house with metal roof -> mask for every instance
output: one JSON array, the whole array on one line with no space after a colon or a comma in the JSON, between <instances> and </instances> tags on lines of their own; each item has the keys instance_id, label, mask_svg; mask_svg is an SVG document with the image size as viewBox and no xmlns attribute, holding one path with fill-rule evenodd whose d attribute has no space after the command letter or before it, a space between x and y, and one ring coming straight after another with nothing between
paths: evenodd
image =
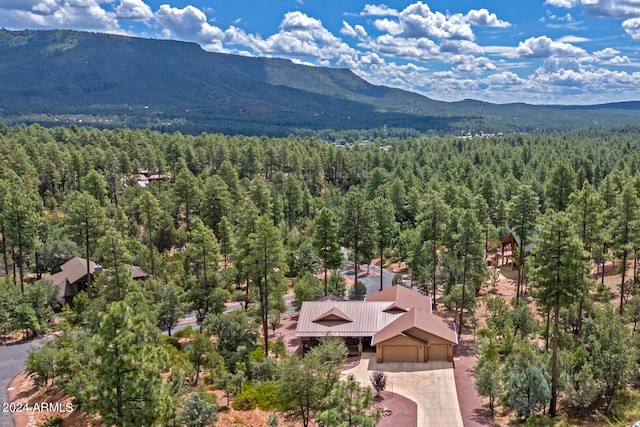
<instances>
[{"instance_id":1,"label":"house with metal roof","mask_svg":"<svg viewBox=\"0 0 640 427\"><path fill-rule=\"evenodd\" d=\"M375 352L378 362L427 362L431 360L453 361L453 345L458 343L456 330L454 324L431 312L431 298L402 286L397 285L377 293L361 301L315 301L303 302L300 313L295 335L300 338L304 350L316 345L322 336L338 336L344 338L350 354L359 354L364 351Z\"/></svg>"},{"instance_id":2,"label":"house with metal roof","mask_svg":"<svg viewBox=\"0 0 640 427\"><path fill-rule=\"evenodd\" d=\"M72 304L73 299L80 291L86 291L88 281L87 264L87 259L80 257L74 257L60 267L61 271L51 275L48 278L52 285L58 287L59 295L59 299L62 304ZM149 275L141 268L137 266L132 266L131 271L132 279L137 280L145 280ZM101 269L101 266L89 260L89 274L93 275L97 271Z\"/></svg>"}]
</instances>

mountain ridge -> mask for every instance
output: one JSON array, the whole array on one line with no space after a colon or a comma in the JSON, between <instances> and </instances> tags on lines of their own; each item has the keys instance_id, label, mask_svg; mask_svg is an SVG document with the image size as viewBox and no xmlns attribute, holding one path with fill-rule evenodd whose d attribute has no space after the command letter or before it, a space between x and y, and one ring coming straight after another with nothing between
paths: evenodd
<instances>
[{"instance_id":1,"label":"mountain ridge","mask_svg":"<svg viewBox=\"0 0 640 427\"><path fill-rule=\"evenodd\" d=\"M448 102L435 100L413 92L369 83L350 70L308 66L294 63L286 59L254 57L208 52L195 43L65 30L0 30L0 119L10 124L36 121L54 125L67 120L97 126L110 127L122 125L197 133L203 132L284 134L303 130L376 128L384 126L413 129L423 132L448 133L472 131L555 131L588 126L597 120L606 124L624 124L637 121L640 116L640 102L603 104L590 106L535 106L521 103L496 104L475 100Z\"/></svg>"}]
</instances>

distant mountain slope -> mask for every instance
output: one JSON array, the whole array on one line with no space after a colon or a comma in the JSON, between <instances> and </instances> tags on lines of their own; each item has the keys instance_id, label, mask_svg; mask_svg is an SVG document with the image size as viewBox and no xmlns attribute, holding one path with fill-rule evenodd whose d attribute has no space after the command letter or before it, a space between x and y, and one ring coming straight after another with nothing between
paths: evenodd
<instances>
[{"instance_id":1,"label":"distant mountain slope","mask_svg":"<svg viewBox=\"0 0 640 427\"><path fill-rule=\"evenodd\" d=\"M145 39L72 31L0 31L0 119L10 123L37 121L47 124L75 121L101 126L141 126L190 132L211 131L278 134L307 129L353 129L387 126L439 132L519 130L528 131L537 129L554 130L588 126L599 120L603 124L620 124L637 121L640 107L637 103L614 104L610 106L572 107L539 107L522 104L498 105L474 101L450 103L438 101L410 92L370 84L349 70L303 66L281 59L255 58L206 52L194 43Z\"/></svg>"}]
</instances>

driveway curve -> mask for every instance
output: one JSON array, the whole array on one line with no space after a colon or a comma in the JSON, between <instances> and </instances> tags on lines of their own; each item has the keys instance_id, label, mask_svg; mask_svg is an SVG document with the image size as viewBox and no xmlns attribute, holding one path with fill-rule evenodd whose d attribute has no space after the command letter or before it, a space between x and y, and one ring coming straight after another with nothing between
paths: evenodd
<instances>
[{"instance_id":1,"label":"driveway curve","mask_svg":"<svg viewBox=\"0 0 640 427\"><path fill-rule=\"evenodd\" d=\"M47 337L27 342L4 346L0 346L0 427L13 427L14 425L12 417L10 413L2 411L2 404L8 401L8 393L7 389L15 376L25 369L25 363L30 349L39 349L43 340L50 339Z\"/></svg>"},{"instance_id":2,"label":"driveway curve","mask_svg":"<svg viewBox=\"0 0 640 427\"><path fill-rule=\"evenodd\" d=\"M360 363L354 368L344 371L343 375L353 374L356 380L364 386L370 386L370 374L378 369L384 371L388 376L387 391L399 394L417 403L417 426L422 427L464 427L458 401L452 363L432 361L425 363L377 363L375 353L363 353Z\"/></svg>"}]
</instances>

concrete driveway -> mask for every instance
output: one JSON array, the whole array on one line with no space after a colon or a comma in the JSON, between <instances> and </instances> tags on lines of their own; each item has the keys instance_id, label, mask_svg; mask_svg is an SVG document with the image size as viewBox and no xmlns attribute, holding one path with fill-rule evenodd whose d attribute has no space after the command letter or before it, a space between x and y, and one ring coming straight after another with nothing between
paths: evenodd
<instances>
[{"instance_id":1,"label":"concrete driveway","mask_svg":"<svg viewBox=\"0 0 640 427\"><path fill-rule=\"evenodd\" d=\"M353 374L360 383L365 386L372 386L369 379L372 372L379 368L389 376L386 391L399 394L417 403L417 426L422 427L464 427L458 401L452 363L434 361L426 363L377 363L375 353L363 353L362 358L358 366L343 372L343 375Z\"/></svg>"}]
</instances>

